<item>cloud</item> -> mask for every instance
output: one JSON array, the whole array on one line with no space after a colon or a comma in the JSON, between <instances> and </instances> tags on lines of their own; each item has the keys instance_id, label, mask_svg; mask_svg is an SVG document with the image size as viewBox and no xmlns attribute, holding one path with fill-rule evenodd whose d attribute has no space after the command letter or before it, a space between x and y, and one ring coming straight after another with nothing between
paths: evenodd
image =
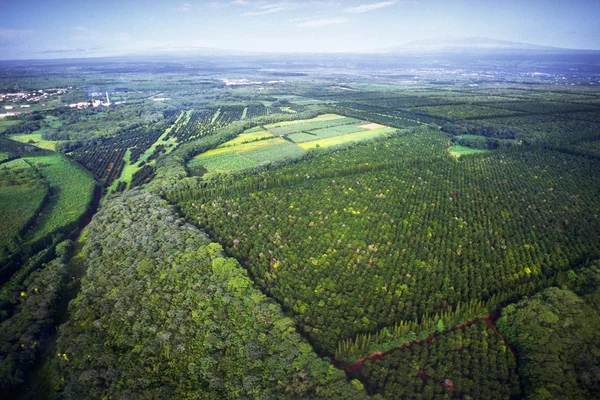
<instances>
[{"instance_id":1,"label":"cloud","mask_svg":"<svg viewBox=\"0 0 600 400\"><path fill-rule=\"evenodd\" d=\"M41 51L37 53L44 54L53 54L76 53L83 53L92 52L105 49L101 46L95 46L97 47L85 48L72 48L52 49L48 49Z\"/></svg>"},{"instance_id":2,"label":"cloud","mask_svg":"<svg viewBox=\"0 0 600 400\"><path fill-rule=\"evenodd\" d=\"M254 16L271 14L285 10L286 8L285 6L281 6L279 7L269 8L269 9L258 11L248 12L243 14L243 15L248 16Z\"/></svg>"},{"instance_id":3,"label":"cloud","mask_svg":"<svg viewBox=\"0 0 600 400\"><path fill-rule=\"evenodd\" d=\"M192 3L186 2L187 3L182 3L179 7L173 8L172 9L172 10L180 12L187 12L191 10L192 8Z\"/></svg>"},{"instance_id":4,"label":"cloud","mask_svg":"<svg viewBox=\"0 0 600 400\"><path fill-rule=\"evenodd\" d=\"M248 16L252 16L265 15L280 12L291 8L290 5L282 3L276 3L270 4L262 4L255 7L255 11L250 11L241 15Z\"/></svg>"},{"instance_id":5,"label":"cloud","mask_svg":"<svg viewBox=\"0 0 600 400\"><path fill-rule=\"evenodd\" d=\"M380 2L368 4L352 7L345 9L346 12L353 13L362 13L370 11L387 7L395 4L398 1L382 1L384 2Z\"/></svg>"},{"instance_id":6,"label":"cloud","mask_svg":"<svg viewBox=\"0 0 600 400\"><path fill-rule=\"evenodd\" d=\"M325 26L344 23L348 22L348 18L327 18L323 19L319 19L302 22L296 24L297 27L315 28Z\"/></svg>"}]
</instances>

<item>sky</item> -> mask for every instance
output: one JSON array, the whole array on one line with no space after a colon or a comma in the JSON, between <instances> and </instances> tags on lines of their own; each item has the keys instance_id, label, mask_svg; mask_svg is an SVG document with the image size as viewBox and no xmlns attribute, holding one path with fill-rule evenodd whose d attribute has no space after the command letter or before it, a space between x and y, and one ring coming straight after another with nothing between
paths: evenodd
<instances>
[{"instance_id":1,"label":"sky","mask_svg":"<svg viewBox=\"0 0 600 400\"><path fill-rule=\"evenodd\" d=\"M411 41L450 37L481 37L559 47L600 50L600 0L336 0L308 1L288 0L276 1L254 0L199 1L115 0L0 0L0 60L110 56L135 54L192 53L201 48L209 48L258 52L367 52L400 45Z\"/></svg>"}]
</instances>

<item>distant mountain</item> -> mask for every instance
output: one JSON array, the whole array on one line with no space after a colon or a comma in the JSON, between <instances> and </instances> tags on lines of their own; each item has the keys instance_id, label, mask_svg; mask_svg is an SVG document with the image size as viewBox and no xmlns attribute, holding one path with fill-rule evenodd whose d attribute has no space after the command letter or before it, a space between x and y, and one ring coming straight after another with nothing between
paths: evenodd
<instances>
[{"instance_id":1,"label":"distant mountain","mask_svg":"<svg viewBox=\"0 0 600 400\"><path fill-rule=\"evenodd\" d=\"M441 38L413 41L399 46L383 49L382 52L397 53L504 53L568 53L577 52L596 53L599 51L589 50L579 50L515 42L479 37L471 37L461 38L445 37Z\"/></svg>"}]
</instances>

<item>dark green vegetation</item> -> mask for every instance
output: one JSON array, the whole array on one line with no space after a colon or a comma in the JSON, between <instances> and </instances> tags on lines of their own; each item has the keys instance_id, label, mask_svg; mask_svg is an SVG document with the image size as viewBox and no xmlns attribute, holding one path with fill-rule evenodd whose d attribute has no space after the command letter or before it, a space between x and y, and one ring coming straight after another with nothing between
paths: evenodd
<instances>
[{"instance_id":1,"label":"dark green vegetation","mask_svg":"<svg viewBox=\"0 0 600 400\"><path fill-rule=\"evenodd\" d=\"M0 144L13 160L0 165L0 222L1 226L0 265L0 385L10 396L28 380L30 372L43 352L47 350L49 339L54 335L59 318L61 305L65 307L64 297L69 285L67 264L70 257L70 241L62 242L77 230L82 219L89 211L94 193L95 183L89 172L59 153L44 151L33 152L34 148L4 139Z\"/></svg>"},{"instance_id":2,"label":"dark green vegetation","mask_svg":"<svg viewBox=\"0 0 600 400\"><path fill-rule=\"evenodd\" d=\"M521 393L516 367L516 361L514 356L504 343L502 338L484 322L480 321L473 325L441 335L430 341L402 348L376 361L366 361L361 372L361 377L368 391L373 394L380 393L384 399L423 399L446 398L505 399L518 397Z\"/></svg>"},{"instance_id":3,"label":"dark green vegetation","mask_svg":"<svg viewBox=\"0 0 600 400\"><path fill-rule=\"evenodd\" d=\"M551 151L535 150L497 153L491 156L454 161L446 154L447 140L440 132L425 130L381 143L368 144L348 151L324 154L302 163L258 175L247 175L224 187L219 183L180 193L185 214L215 235L230 254L243 261L258 285L295 313L303 331L322 349L341 357L367 351L370 345L366 342L361 349L349 349L338 341L391 326L394 340L409 332L398 325L403 321L423 322L420 329L431 329L441 318L445 325L454 325L483 311L474 301L489 307L550 284L559 272L579 263L591 254L600 254L597 237L600 233L599 219L589 217L598 211L600 183L590 178L600 173L600 164L596 161ZM369 340L380 343L391 340L387 335L377 335Z\"/></svg>"},{"instance_id":4,"label":"dark green vegetation","mask_svg":"<svg viewBox=\"0 0 600 400\"><path fill-rule=\"evenodd\" d=\"M235 259L223 257L219 244L213 243L200 231L179 218L166 202L148 193L134 191L124 196L108 200L90 225L82 255L87 272L80 293L71 305L69 322L61 327L57 353L65 383L64 398L215 398L365 398L361 383L347 384L345 375L323 359L319 359L308 344L295 332L293 320L283 315L279 306L254 288L251 281Z\"/></svg>"},{"instance_id":5,"label":"dark green vegetation","mask_svg":"<svg viewBox=\"0 0 600 400\"><path fill-rule=\"evenodd\" d=\"M599 295L600 173L600 94L577 72L540 77L518 72L478 75L408 71L406 76L387 70L375 76L368 67L330 71L320 63L293 66L309 72L285 74L285 82L233 86L225 83L243 80L269 82L279 62L257 68L215 69L189 64L116 63L72 70L56 67L48 78L38 79L32 69L14 69L10 78L0 77L2 90L16 91L36 85L72 88L0 125L0 170L2 205L21 216L1 231L12 252L1 261L5 273L0 290L0 384L10 397L25 392L24 398L366 398L590 398L598 396L597 343ZM82 236L74 235L91 200L92 178L75 161L89 169L105 188L106 199ZM85 109L66 108L66 104L104 97L107 90L113 103ZM379 137L367 135L382 129L370 122L392 127ZM32 145L62 152L35 152ZM345 139L350 136L368 138L368 143ZM419 79L404 86L398 79ZM516 361L505 341L520 355ZM499 332L492 325L500 313ZM318 124L301 122L318 116Z\"/></svg>"},{"instance_id":6,"label":"dark green vegetation","mask_svg":"<svg viewBox=\"0 0 600 400\"><path fill-rule=\"evenodd\" d=\"M538 399L559 398L582 399L598 398L600 394L600 321L599 310L571 291L557 288L549 288L531 298L526 299L514 305L507 306L503 311L503 316L498 322L498 328L508 341L518 352L520 364L519 373L525 390L531 398Z\"/></svg>"},{"instance_id":7,"label":"dark green vegetation","mask_svg":"<svg viewBox=\"0 0 600 400\"><path fill-rule=\"evenodd\" d=\"M42 269L32 272L25 280L20 287L17 299L13 300L13 309L10 316L0 322L0 387L5 389L17 387L27 380L29 369L33 367L49 338L55 334L55 326L58 322L60 306L64 306L64 295L68 290L70 282L68 268L66 264L70 256L71 244L69 240L61 243L56 249L57 258L44 265Z\"/></svg>"}]
</instances>

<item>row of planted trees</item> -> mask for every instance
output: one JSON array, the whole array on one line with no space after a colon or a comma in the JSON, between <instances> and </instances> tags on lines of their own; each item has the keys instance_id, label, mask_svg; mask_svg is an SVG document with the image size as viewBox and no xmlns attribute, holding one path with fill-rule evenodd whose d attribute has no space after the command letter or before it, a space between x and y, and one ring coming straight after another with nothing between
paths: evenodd
<instances>
[{"instance_id":1,"label":"row of planted trees","mask_svg":"<svg viewBox=\"0 0 600 400\"><path fill-rule=\"evenodd\" d=\"M322 349L341 358L361 354L373 343L384 342L381 334L367 340L355 335L370 335L399 321L411 321L419 325L417 333L428 330L440 320L447 326L476 316L484 309L549 284L558 273L600 251L596 238L600 232L600 223L592 217L598 208L598 183L591 179L600 167L597 162L548 151L507 151L488 157L477 157L458 162L443 156L443 140L439 132L431 131L431 141L419 141L419 135L402 137L344 152L324 154L296 165L244 178L237 186L222 188L199 185L174 194L189 219L206 228L237 258L248 268L256 283L296 315L303 331ZM394 333L389 330L394 340L406 333L401 329ZM467 313L459 304L473 306Z\"/></svg>"}]
</instances>

